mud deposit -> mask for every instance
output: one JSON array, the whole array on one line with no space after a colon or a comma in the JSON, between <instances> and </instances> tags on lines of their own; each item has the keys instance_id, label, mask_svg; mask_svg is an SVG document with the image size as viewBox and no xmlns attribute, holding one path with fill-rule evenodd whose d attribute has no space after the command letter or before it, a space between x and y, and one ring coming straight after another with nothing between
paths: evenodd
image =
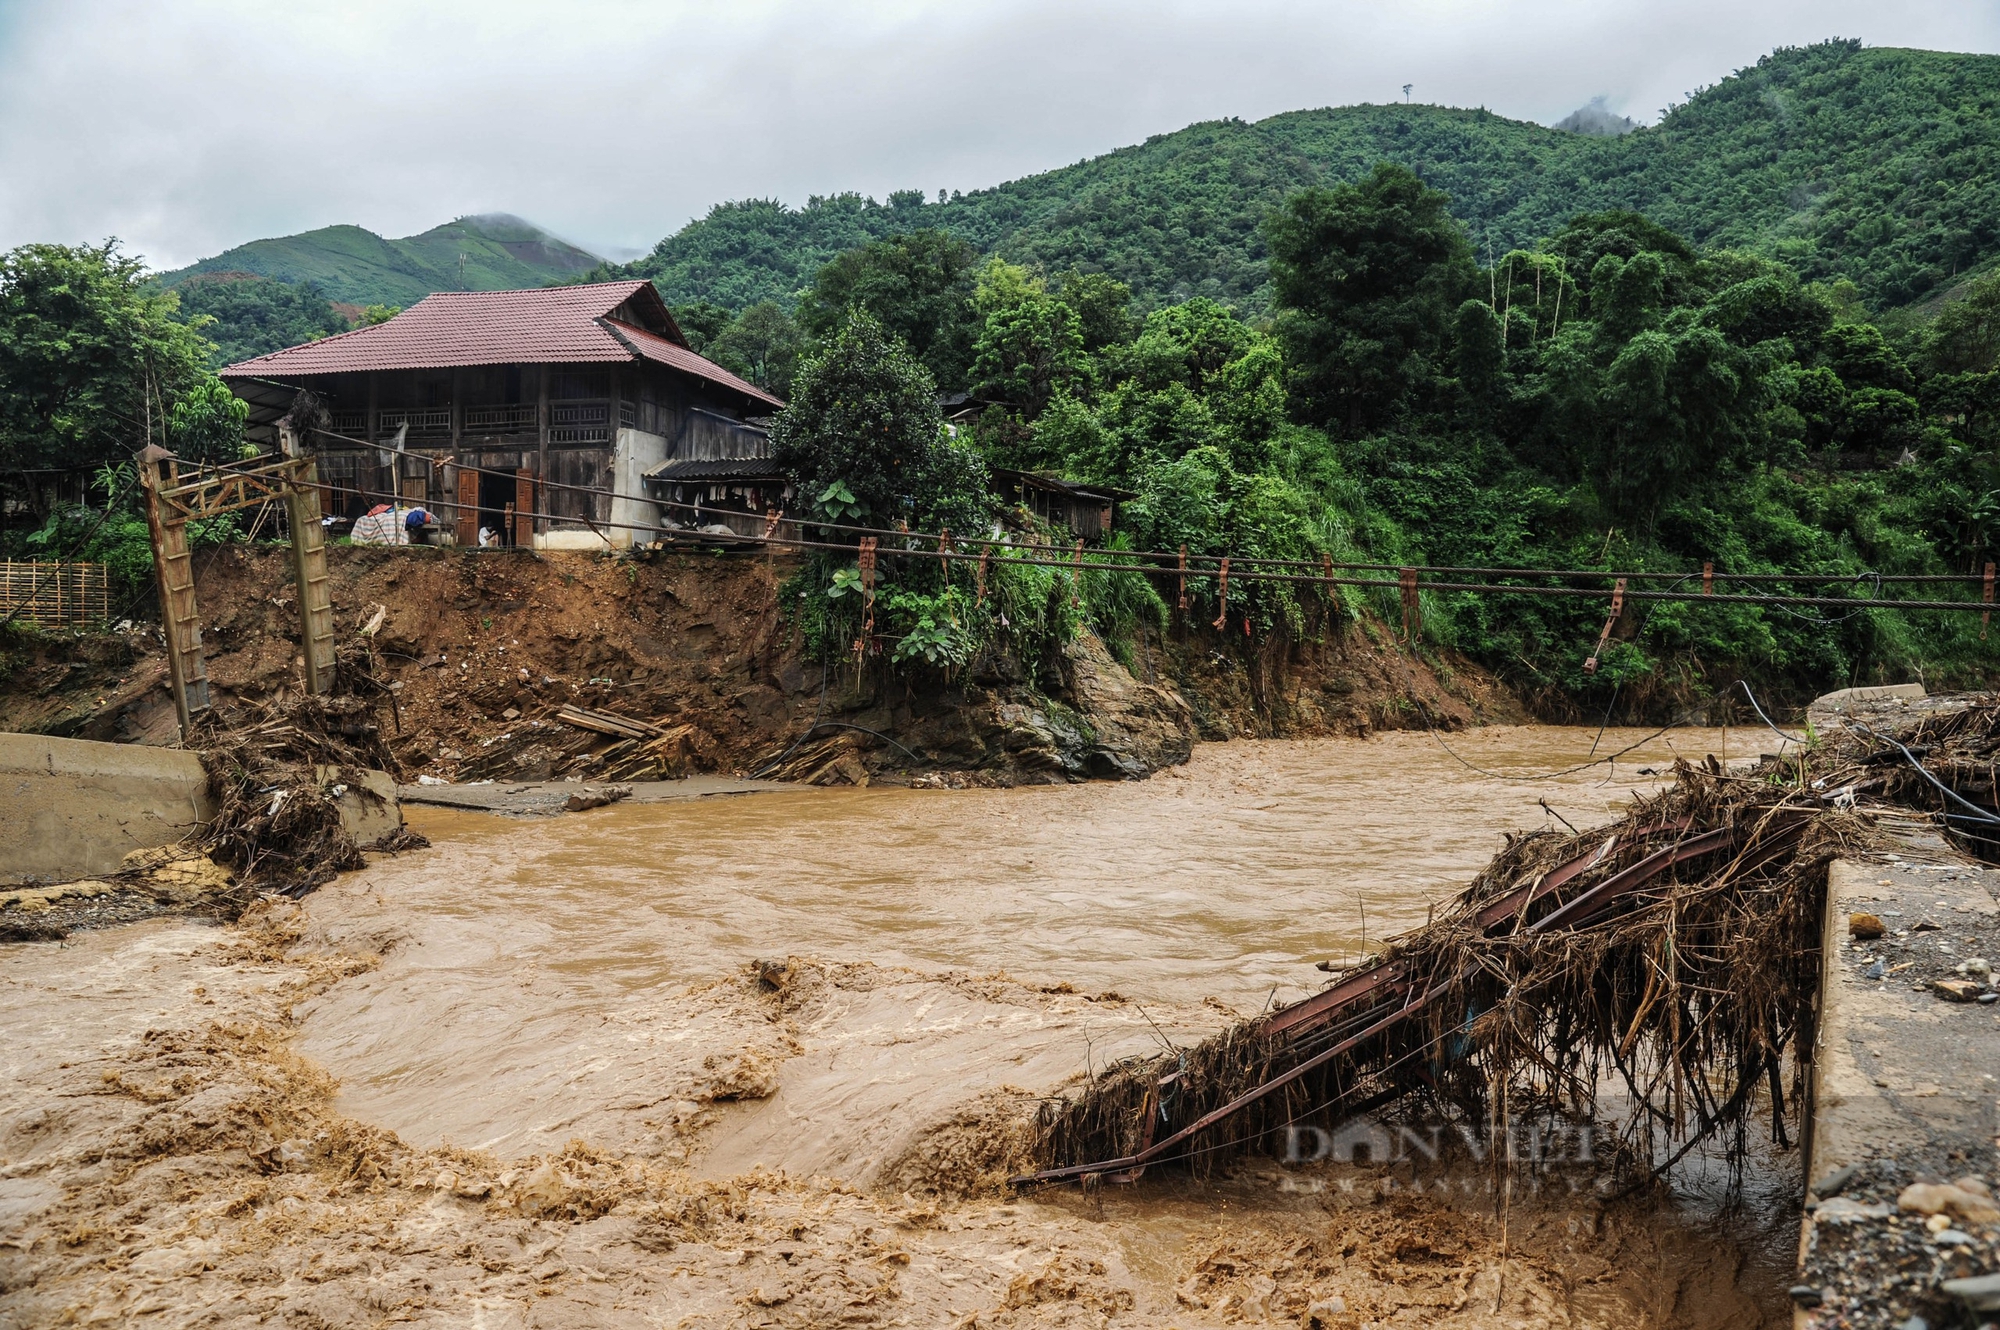
<instances>
[{"instance_id":1,"label":"mud deposit","mask_svg":"<svg viewBox=\"0 0 2000 1330\"><path fill-rule=\"evenodd\" d=\"M1541 798L1578 825L1601 820L1671 754L1663 743L1577 776L1516 784L1475 776L1422 734L1202 747L1189 767L1141 783L1056 789L807 791L608 809L534 823L438 809L416 814L434 848L376 861L296 905L259 906L230 928L160 920L0 952L0 1323L567 1326L1751 1326L1782 1323L1785 1245L1798 1217L1769 1194L1735 1221L1522 1186L1503 1215L1481 1169L1423 1179L1405 1167L1249 1165L1214 1185L1155 1171L1135 1187L1011 1196L1002 1188L1035 1098L1112 1059L1195 1037L1323 978L1312 966L1373 941L1410 924L1487 860L1502 828L1541 823ZM1549 770L1582 756L1592 731L1491 729L1450 738L1461 755L1488 768ZM1722 734L1680 733L1682 752L1723 751Z\"/></svg>"}]
</instances>

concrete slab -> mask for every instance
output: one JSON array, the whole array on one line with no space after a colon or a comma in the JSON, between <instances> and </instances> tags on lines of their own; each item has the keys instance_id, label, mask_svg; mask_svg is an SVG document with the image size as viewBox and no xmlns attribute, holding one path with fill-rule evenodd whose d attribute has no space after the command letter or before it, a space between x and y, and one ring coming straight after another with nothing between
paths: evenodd
<instances>
[{"instance_id":1,"label":"concrete slab","mask_svg":"<svg viewBox=\"0 0 2000 1330\"><path fill-rule=\"evenodd\" d=\"M2000 699L1991 693L1964 693L1926 694L1918 684L1842 690L1817 699L1808 707L1807 718L1811 725L1823 734L1858 726L1876 730L1887 728L1900 729L1927 718L1991 704Z\"/></svg>"},{"instance_id":2,"label":"concrete slab","mask_svg":"<svg viewBox=\"0 0 2000 1330\"><path fill-rule=\"evenodd\" d=\"M1820 696L1810 705L1814 708L1831 711L1847 710L1857 706L1892 701L1913 701L1926 697L1926 688L1921 682L1895 685L1864 686L1839 690Z\"/></svg>"},{"instance_id":3,"label":"concrete slab","mask_svg":"<svg viewBox=\"0 0 2000 1330\"><path fill-rule=\"evenodd\" d=\"M128 852L176 842L214 813L206 776L197 756L188 751L0 732L0 866L0 882L55 882L115 872Z\"/></svg>"},{"instance_id":4,"label":"concrete slab","mask_svg":"<svg viewBox=\"0 0 2000 1330\"><path fill-rule=\"evenodd\" d=\"M2000 1100L2000 1006L1946 1002L1929 985L1954 976L1956 964L1976 956L1998 963L2000 872L1952 859L1929 863L1837 862L1830 878L1812 1168L1816 1176L1877 1157L1889 1142L1992 1152L1996 1146L1996 1102ZM1889 929L1878 941L1851 937L1849 918L1857 913L1875 916ZM1865 977L1881 961L1881 978Z\"/></svg>"},{"instance_id":5,"label":"concrete slab","mask_svg":"<svg viewBox=\"0 0 2000 1330\"><path fill-rule=\"evenodd\" d=\"M1965 1222L1944 1230L1896 1207L1904 1188L1915 1182L1974 1178L1990 1188L2000 1187L2000 1001L1949 1001L1937 985L1966 979L1960 964L2000 961L2000 873L1961 856L1929 830L1911 830L1906 854L1836 862L1830 871L1808 1165L1808 1211L1801 1239L1800 1282L1822 1300L1800 1310L1800 1326L1895 1325L1915 1314L1935 1319L1952 1308L1943 1281L2000 1270L2000 1226ZM1971 978L1986 987L1976 963Z\"/></svg>"},{"instance_id":6,"label":"concrete slab","mask_svg":"<svg viewBox=\"0 0 2000 1330\"><path fill-rule=\"evenodd\" d=\"M345 829L358 845L367 846L401 831L403 826L398 787L391 775L375 769L331 766L315 766L315 777L322 785L340 792L334 797Z\"/></svg>"},{"instance_id":7,"label":"concrete slab","mask_svg":"<svg viewBox=\"0 0 2000 1330\"><path fill-rule=\"evenodd\" d=\"M670 802L798 788L789 782L744 779L709 775L671 781L635 782L489 782L465 784L399 786L397 792L403 803L424 804L521 816L546 816L563 812L572 795L590 795L616 787L632 791L623 801L639 803Z\"/></svg>"}]
</instances>

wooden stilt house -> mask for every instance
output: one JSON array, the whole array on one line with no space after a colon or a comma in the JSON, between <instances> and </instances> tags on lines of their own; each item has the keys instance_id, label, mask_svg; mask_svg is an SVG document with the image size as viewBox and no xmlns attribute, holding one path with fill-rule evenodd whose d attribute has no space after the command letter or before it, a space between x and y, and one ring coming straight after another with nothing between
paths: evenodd
<instances>
[{"instance_id":1,"label":"wooden stilt house","mask_svg":"<svg viewBox=\"0 0 2000 1330\"><path fill-rule=\"evenodd\" d=\"M304 388L324 401L331 418L313 440L332 513L352 518L393 497L431 509L468 545L481 527L502 532L507 543L632 545L687 521L657 501L666 496L646 478L669 462L767 458L767 419L783 402L694 352L650 282L624 281L529 290L435 293L385 323L243 361L220 372L248 408L251 440L272 444L276 425ZM402 451L389 451L400 430Z\"/></svg>"}]
</instances>

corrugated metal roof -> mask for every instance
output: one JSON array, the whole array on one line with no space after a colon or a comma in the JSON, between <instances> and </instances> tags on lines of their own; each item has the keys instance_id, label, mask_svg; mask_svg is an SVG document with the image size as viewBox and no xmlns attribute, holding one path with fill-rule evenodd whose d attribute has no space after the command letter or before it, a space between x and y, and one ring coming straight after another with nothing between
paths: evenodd
<instances>
[{"instance_id":1,"label":"corrugated metal roof","mask_svg":"<svg viewBox=\"0 0 2000 1330\"><path fill-rule=\"evenodd\" d=\"M521 364L619 363L644 358L704 379L778 409L785 403L665 336L607 317L650 284L640 280L506 291L434 293L386 322L236 363L220 371L224 379L271 378L289 380L329 374Z\"/></svg>"},{"instance_id":2,"label":"corrugated metal roof","mask_svg":"<svg viewBox=\"0 0 2000 1330\"><path fill-rule=\"evenodd\" d=\"M785 475L773 460L764 458L675 459L664 462L644 473L648 479L674 483L688 483L782 479Z\"/></svg>"},{"instance_id":3,"label":"corrugated metal roof","mask_svg":"<svg viewBox=\"0 0 2000 1330\"><path fill-rule=\"evenodd\" d=\"M1136 492L1111 486L1071 481L1045 474L1008 468L992 467L989 473L995 481L1067 494L1075 497L1096 500L1128 501L1137 497Z\"/></svg>"}]
</instances>

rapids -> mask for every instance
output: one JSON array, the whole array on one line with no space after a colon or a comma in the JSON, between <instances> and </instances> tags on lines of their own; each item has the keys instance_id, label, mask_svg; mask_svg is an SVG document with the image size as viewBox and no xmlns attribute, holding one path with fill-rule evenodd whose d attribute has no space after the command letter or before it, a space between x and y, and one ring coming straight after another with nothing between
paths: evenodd
<instances>
[{"instance_id":1,"label":"rapids","mask_svg":"<svg viewBox=\"0 0 2000 1330\"><path fill-rule=\"evenodd\" d=\"M434 848L373 859L299 903L265 902L228 929L165 919L0 953L0 1108L0 1253L0 1323L156 1317L173 1326L380 1321L507 1326L687 1325L1224 1326L1265 1319L1385 1327L1671 1326L1702 1330L1784 1324L1798 1178L1772 1173L1731 1216L1705 1204L1602 1203L1557 1189L1497 1206L1485 1172L1428 1179L1356 1165L1299 1173L1257 1157L1211 1183L1156 1169L1138 1187L1006 1193L1034 1100L1110 1060L1190 1040L1325 981L1315 961L1349 959L1413 923L1485 865L1507 829L1604 822L1678 756L1741 758L1770 745L1766 731L1673 731L1603 766L1525 781L1474 772L1548 773L1643 739L1642 732L1496 727L1436 739L1426 734L1198 746L1191 764L1141 783L1005 790L807 789L608 808L542 820L413 808Z\"/></svg>"},{"instance_id":2,"label":"rapids","mask_svg":"<svg viewBox=\"0 0 2000 1330\"><path fill-rule=\"evenodd\" d=\"M1487 863L1505 831L1553 822L1543 803L1579 827L1608 820L1636 789L1650 788L1677 757L1751 755L1765 731L1676 730L1644 744L1648 731L1496 726L1439 739L1421 731L1342 739L1201 744L1189 764L1144 782L1001 790L803 789L673 804L627 805L541 821L412 809L434 851L378 862L311 897L309 910L337 932L394 937L384 968L331 994L305 1021L302 1048L341 1079L345 1108L411 1138L518 1149L520 1138L609 1124L591 1104L619 1099L613 1080L637 1076L687 985L726 977L754 958L810 957L822 962L1005 976L1032 986L1116 993L1142 1004L1245 1015L1323 984L1314 962L1347 958L1416 923ZM1538 780L1500 778L1559 770L1640 744L1615 762ZM1084 1031L1042 1053L1102 1060ZM881 1048L891 1071L908 1066L910 1044ZM731 1156L734 1164L798 1162L795 1145L766 1160ZM972 1070L947 1056L937 1073Z\"/></svg>"}]
</instances>

